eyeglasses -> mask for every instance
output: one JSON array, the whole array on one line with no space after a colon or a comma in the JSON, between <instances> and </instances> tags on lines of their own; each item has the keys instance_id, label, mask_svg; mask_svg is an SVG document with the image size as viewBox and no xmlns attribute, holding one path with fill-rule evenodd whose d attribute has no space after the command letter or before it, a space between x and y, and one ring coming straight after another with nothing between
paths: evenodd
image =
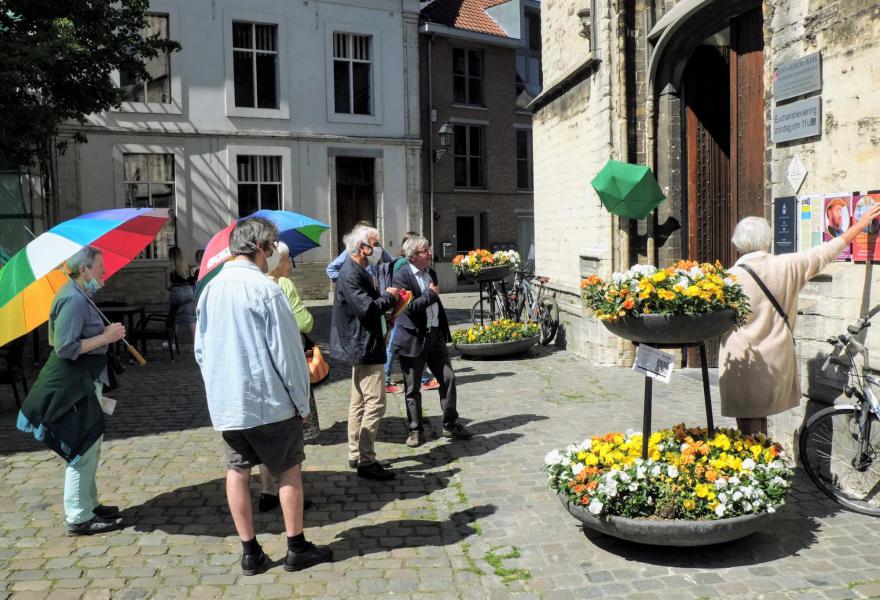
<instances>
[{"instance_id":1,"label":"eyeglasses","mask_svg":"<svg viewBox=\"0 0 880 600\"><path fill-rule=\"evenodd\" d=\"M417 253L415 254L431 254L432 252L431 248L427 248L427 249L415 252Z\"/></svg>"}]
</instances>

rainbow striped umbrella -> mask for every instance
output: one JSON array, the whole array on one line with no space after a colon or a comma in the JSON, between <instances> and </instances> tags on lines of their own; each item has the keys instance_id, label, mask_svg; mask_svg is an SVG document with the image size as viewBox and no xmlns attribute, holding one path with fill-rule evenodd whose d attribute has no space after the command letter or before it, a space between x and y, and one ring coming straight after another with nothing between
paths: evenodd
<instances>
[{"instance_id":1,"label":"rainbow striped umbrella","mask_svg":"<svg viewBox=\"0 0 880 600\"><path fill-rule=\"evenodd\" d=\"M261 210L249 215L266 218L278 227L279 233L279 240L284 242L289 248L289 256L293 258L310 249L320 246L320 235L331 227L307 216L289 211L273 210ZM231 233L235 226L235 221L213 236L206 247L200 266L196 294L200 293L211 279L221 271L218 267L232 257L228 247Z\"/></svg>"},{"instance_id":2,"label":"rainbow striped umbrella","mask_svg":"<svg viewBox=\"0 0 880 600\"><path fill-rule=\"evenodd\" d=\"M12 257L0 271L0 346L31 331L48 320L51 303L58 290L69 281L59 266L85 246L93 246L103 252L107 279L128 263L153 241L168 218L168 209L140 208L127 208L99 211L82 215L59 224L37 237Z\"/></svg>"}]
</instances>

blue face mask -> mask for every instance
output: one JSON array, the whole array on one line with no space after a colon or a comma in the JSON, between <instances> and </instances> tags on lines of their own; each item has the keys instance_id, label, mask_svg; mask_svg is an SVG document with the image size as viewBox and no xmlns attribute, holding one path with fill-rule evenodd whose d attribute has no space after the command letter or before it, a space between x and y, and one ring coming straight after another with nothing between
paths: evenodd
<instances>
[{"instance_id":1,"label":"blue face mask","mask_svg":"<svg viewBox=\"0 0 880 600\"><path fill-rule=\"evenodd\" d=\"M102 285L98 281L97 279L93 278L85 282L84 287L87 292L94 294L101 289Z\"/></svg>"}]
</instances>

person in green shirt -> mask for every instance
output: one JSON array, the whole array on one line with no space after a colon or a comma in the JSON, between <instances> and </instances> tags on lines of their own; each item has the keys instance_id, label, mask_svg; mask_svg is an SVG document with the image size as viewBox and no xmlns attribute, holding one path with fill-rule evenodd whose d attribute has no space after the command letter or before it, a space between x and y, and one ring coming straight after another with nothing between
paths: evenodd
<instances>
[{"instance_id":1,"label":"person in green shirt","mask_svg":"<svg viewBox=\"0 0 880 600\"><path fill-rule=\"evenodd\" d=\"M267 277L277 283L284 293L303 338L303 346L306 347L307 334L313 330L314 319L303 302L290 276L294 265L289 253L289 248L284 242L278 241L273 255L267 258L268 273ZM259 510L265 512L273 509L279 505L279 500L276 483L272 474L262 464L260 467L262 490L258 505ZM317 408L313 389L310 387L309 401L310 413L303 424L303 435L306 443L317 443L320 431Z\"/></svg>"}]
</instances>

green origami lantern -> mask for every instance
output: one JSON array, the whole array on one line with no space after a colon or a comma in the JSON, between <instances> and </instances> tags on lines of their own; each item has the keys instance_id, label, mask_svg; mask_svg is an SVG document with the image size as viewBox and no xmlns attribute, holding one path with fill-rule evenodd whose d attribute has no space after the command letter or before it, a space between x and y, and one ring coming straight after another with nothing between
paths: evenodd
<instances>
[{"instance_id":1,"label":"green origami lantern","mask_svg":"<svg viewBox=\"0 0 880 600\"><path fill-rule=\"evenodd\" d=\"M590 183L598 194L602 203L610 213L626 218L639 219L645 218L661 203L666 199L651 170L646 166L627 163L615 160L610 160Z\"/></svg>"}]
</instances>

